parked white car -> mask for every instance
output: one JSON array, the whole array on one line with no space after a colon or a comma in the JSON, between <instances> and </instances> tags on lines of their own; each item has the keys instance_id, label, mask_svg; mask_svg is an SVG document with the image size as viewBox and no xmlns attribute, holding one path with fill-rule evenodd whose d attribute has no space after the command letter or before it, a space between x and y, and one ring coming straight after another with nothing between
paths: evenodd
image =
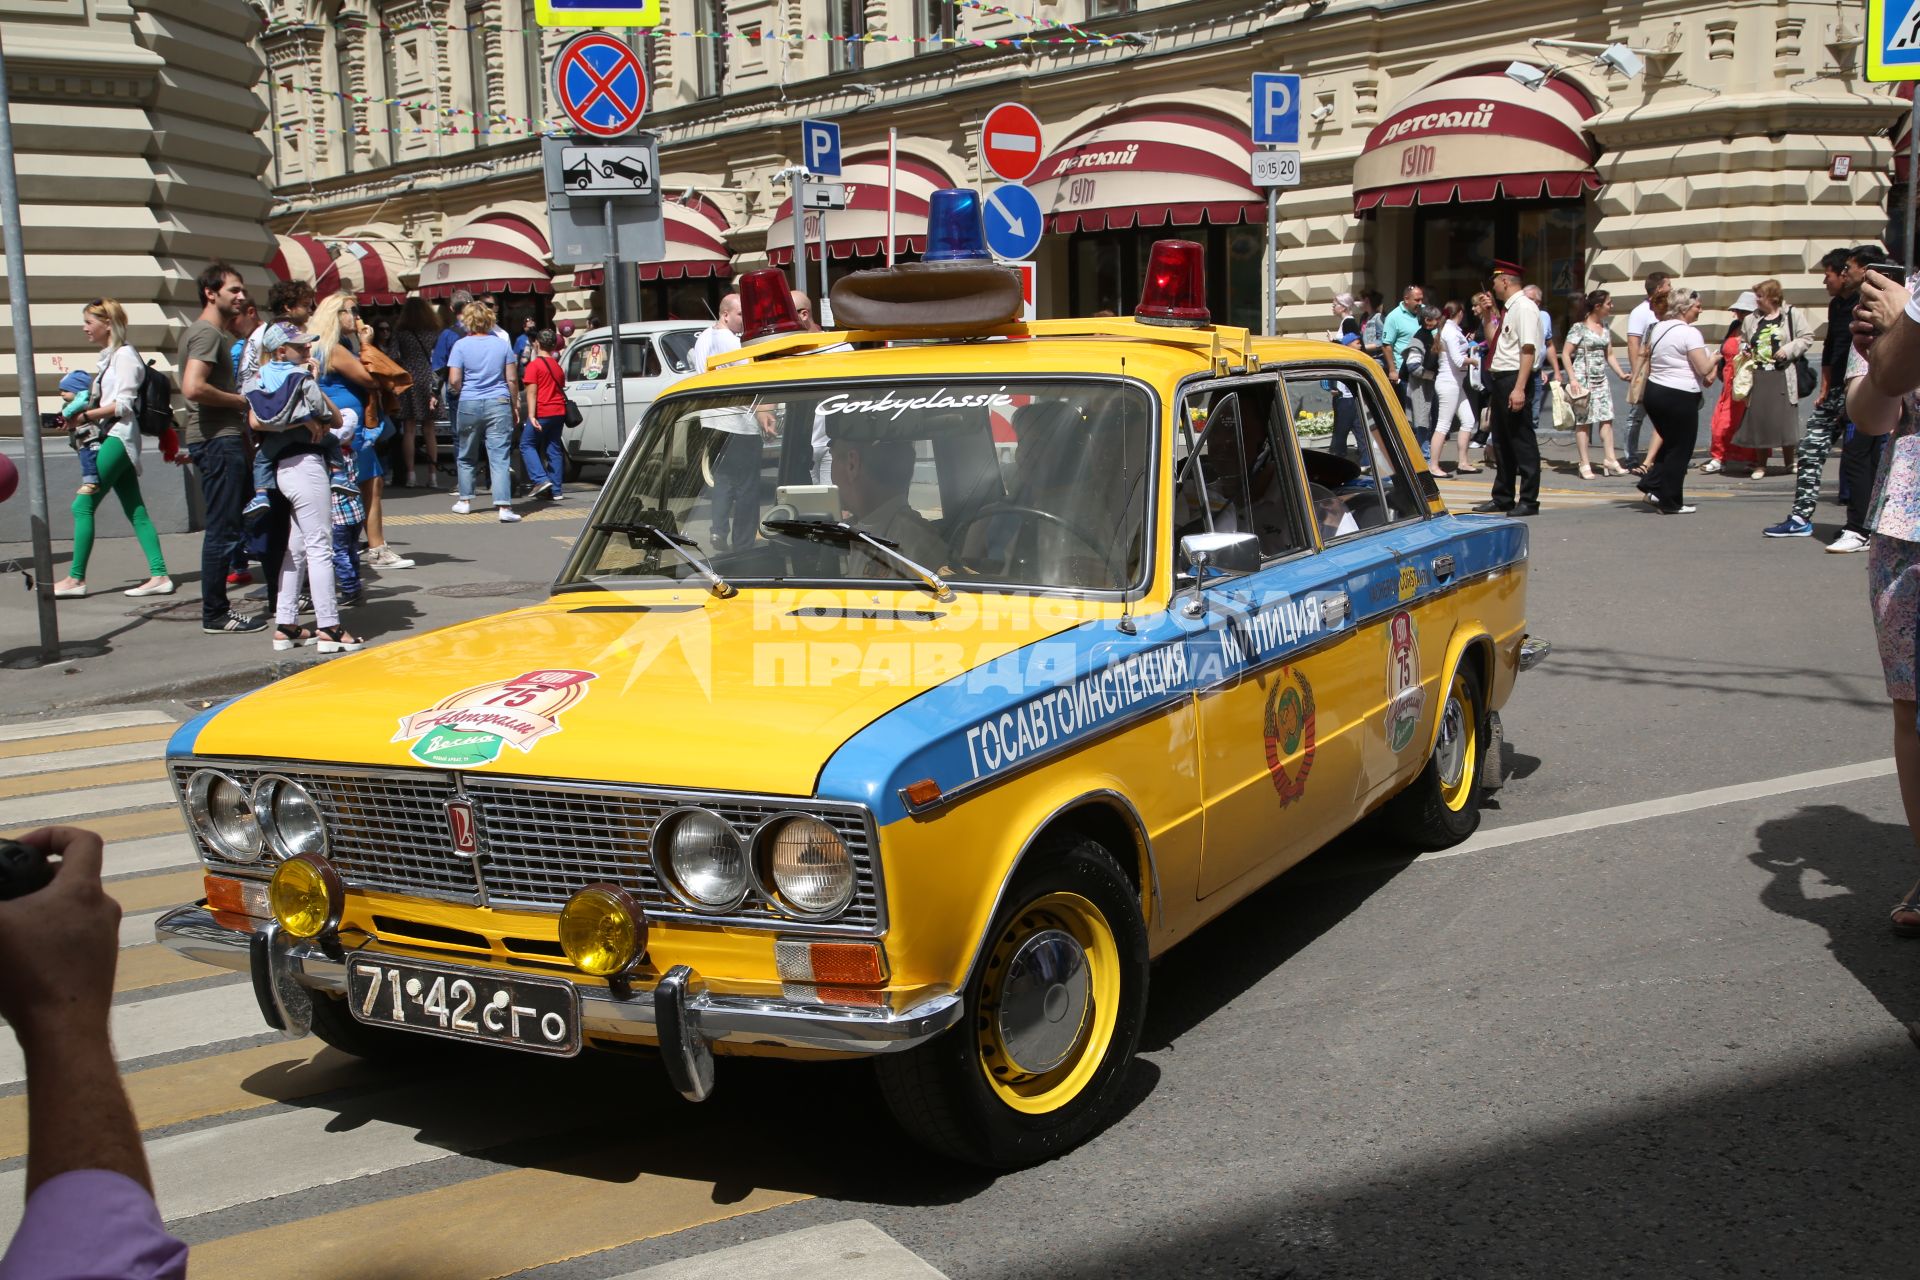
<instances>
[{"instance_id":1,"label":"parked white car","mask_svg":"<svg viewBox=\"0 0 1920 1280\"><path fill-rule=\"evenodd\" d=\"M616 418L614 389L610 375L611 329L603 326L578 335L561 356L569 395L581 411L582 423L565 431L564 440L570 474L583 464L614 461L620 450L623 432ZM621 326L620 368L624 385L624 407L628 423L637 423L656 397L675 382L695 371L689 357L697 337L710 321L634 321Z\"/></svg>"}]
</instances>

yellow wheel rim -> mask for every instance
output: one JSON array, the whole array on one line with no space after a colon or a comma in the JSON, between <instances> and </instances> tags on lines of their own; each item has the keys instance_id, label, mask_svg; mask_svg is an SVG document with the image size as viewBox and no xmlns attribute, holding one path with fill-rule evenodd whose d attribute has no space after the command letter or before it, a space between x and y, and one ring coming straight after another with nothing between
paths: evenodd
<instances>
[{"instance_id":1,"label":"yellow wheel rim","mask_svg":"<svg viewBox=\"0 0 1920 1280\"><path fill-rule=\"evenodd\" d=\"M982 1072L995 1095L1013 1110L1038 1115L1058 1110L1083 1092L1109 1051L1117 1021L1121 987L1119 947L1103 914L1088 900L1074 893L1056 892L1035 901L1006 924L988 956L976 1021L976 1039Z\"/></svg>"},{"instance_id":2,"label":"yellow wheel rim","mask_svg":"<svg viewBox=\"0 0 1920 1280\"><path fill-rule=\"evenodd\" d=\"M1448 693L1441 720L1434 758L1439 777L1442 801L1451 812L1462 812L1467 806L1472 794L1475 771L1478 766L1478 722L1477 709L1463 673L1456 673Z\"/></svg>"}]
</instances>

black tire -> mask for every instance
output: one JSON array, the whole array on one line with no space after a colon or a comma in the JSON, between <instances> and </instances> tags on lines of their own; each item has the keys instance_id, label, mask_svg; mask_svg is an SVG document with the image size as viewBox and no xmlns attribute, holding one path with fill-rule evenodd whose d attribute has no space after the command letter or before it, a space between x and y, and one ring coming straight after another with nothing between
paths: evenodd
<instances>
[{"instance_id":1,"label":"black tire","mask_svg":"<svg viewBox=\"0 0 1920 1280\"><path fill-rule=\"evenodd\" d=\"M1429 851L1449 847L1465 840L1478 829L1483 794L1480 782L1481 755L1486 741L1487 708L1479 676L1470 661L1463 660L1454 674L1441 703L1441 722L1432 755L1418 777L1383 807L1379 816L1392 836L1416 848ZM1462 775L1450 782L1452 755L1449 734L1461 728L1468 735L1458 757Z\"/></svg>"},{"instance_id":2,"label":"black tire","mask_svg":"<svg viewBox=\"0 0 1920 1280\"><path fill-rule=\"evenodd\" d=\"M445 1050L448 1043L431 1036L372 1026L356 1020L348 1010L343 999L325 996L315 992L313 996L312 1033L331 1047L372 1062L399 1064L417 1060Z\"/></svg>"},{"instance_id":3,"label":"black tire","mask_svg":"<svg viewBox=\"0 0 1920 1280\"><path fill-rule=\"evenodd\" d=\"M1141 1033L1149 989L1147 935L1134 889L1103 846L1087 838L1060 840L1031 852L1032 868L1018 874L991 926L988 947L967 987L963 1019L932 1041L907 1052L875 1058L879 1084L890 1111L911 1137L934 1151L967 1164L1006 1170L1039 1163L1068 1151L1110 1123ZM1065 932L1077 938L1084 928L1097 940L1103 924L1106 938L1085 949L1088 994L1072 1045L1063 1061L1043 1073L1023 1077L1006 1051L991 1005L983 1010L983 997L995 1002L1020 946L1040 933ZM1024 1111L1007 1101L1022 1089L1030 1090ZM1050 987L1041 1001L1049 1010L1062 985ZM1117 983L1117 994L1101 1001L1100 988Z\"/></svg>"},{"instance_id":4,"label":"black tire","mask_svg":"<svg viewBox=\"0 0 1920 1280\"><path fill-rule=\"evenodd\" d=\"M583 470L582 464L568 451L563 448L563 481L568 484L578 483Z\"/></svg>"}]
</instances>

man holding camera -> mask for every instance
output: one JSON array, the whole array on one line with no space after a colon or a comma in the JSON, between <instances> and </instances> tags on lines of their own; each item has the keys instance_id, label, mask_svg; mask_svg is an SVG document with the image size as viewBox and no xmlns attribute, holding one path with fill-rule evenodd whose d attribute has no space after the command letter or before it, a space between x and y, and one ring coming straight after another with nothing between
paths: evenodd
<instances>
[{"instance_id":1,"label":"man holding camera","mask_svg":"<svg viewBox=\"0 0 1920 1280\"><path fill-rule=\"evenodd\" d=\"M116 1066L107 1030L118 948L119 906L101 888L101 837L76 828L52 827L29 834L19 843L60 859L50 884L0 904L0 1011L21 1046L27 1073L29 1120L25 1214L0 1263L0 1280L184 1280L188 1248L165 1231L154 1198L139 1131Z\"/></svg>"}]
</instances>

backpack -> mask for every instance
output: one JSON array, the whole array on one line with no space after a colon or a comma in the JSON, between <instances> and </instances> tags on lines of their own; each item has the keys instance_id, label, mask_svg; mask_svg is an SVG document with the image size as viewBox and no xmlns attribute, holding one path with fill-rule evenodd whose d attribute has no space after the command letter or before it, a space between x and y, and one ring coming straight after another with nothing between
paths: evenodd
<instances>
[{"instance_id":1,"label":"backpack","mask_svg":"<svg viewBox=\"0 0 1920 1280\"><path fill-rule=\"evenodd\" d=\"M135 419L142 435L160 437L175 425L172 404L174 389L168 376L154 367L154 362L150 359L145 363L135 402Z\"/></svg>"}]
</instances>

